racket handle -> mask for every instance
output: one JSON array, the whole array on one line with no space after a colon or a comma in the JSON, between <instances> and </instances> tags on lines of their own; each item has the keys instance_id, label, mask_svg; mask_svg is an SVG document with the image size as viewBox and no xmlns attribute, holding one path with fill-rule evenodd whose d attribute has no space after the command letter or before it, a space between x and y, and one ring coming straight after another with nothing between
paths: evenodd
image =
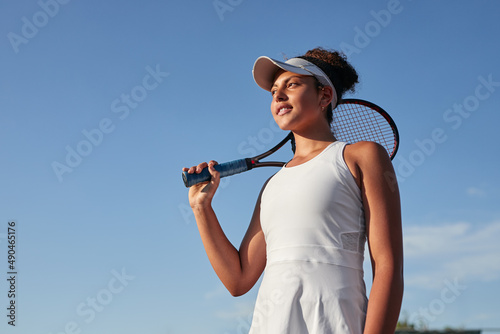
<instances>
[{"instance_id":1,"label":"racket handle","mask_svg":"<svg viewBox=\"0 0 500 334\"><path fill-rule=\"evenodd\" d=\"M220 176L221 178L237 174L252 169L251 159L240 159L220 164L214 166L215 169L220 172ZM208 166L199 173L189 174L187 172L183 172L182 175L183 180L186 187L190 187L196 184L208 181L212 178L208 170Z\"/></svg>"}]
</instances>

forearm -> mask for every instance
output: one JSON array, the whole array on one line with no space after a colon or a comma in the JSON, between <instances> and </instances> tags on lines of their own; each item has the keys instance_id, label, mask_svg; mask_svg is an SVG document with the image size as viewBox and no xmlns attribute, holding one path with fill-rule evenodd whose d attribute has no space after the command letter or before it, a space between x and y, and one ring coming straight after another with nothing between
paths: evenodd
<instances>
[{"instance_id":1,"label":"forearm","mask_svg":"<svg viewBox=\"0 0 500 334\"><path fill-rule=\"evenodd\" d=\"M394 333L398 321L403 293L403 279L402 270L390 268L376 270L369 298L364 334L385 334Z\"/></svg>"},{"instance_id":2,"label":"forearm","mask_svg":"<svg viewBox=\"0 0 500 334\"><path fill-rule=\"evenodd\" d=\"M238 286L242 272L242 268L238 250L233 246L226 236L221 227L214 211L211 206L199 208L193 208L194 215L198 226L199 231L206 253L213 268L219 278L232 295L237 294Z\"/></svg>"}]
</instances>

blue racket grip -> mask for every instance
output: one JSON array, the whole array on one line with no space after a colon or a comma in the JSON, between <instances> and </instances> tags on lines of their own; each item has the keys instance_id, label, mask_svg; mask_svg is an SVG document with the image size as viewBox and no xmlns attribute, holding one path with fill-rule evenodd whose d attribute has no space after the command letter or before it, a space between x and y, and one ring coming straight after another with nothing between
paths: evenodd
<instances>
[{"instance_id":1,"label":"blue racket grip","mask_svg":"<svg viewBox=\"0 0 500 334\"><path fill-rule=\"evenodd\" d=\"M215 165L215 169L220 172L220 176L221 178L237 174L251 169L252 167L250 159L241 159ZM189 174L187 172L183 172L182 175L183 180L186 187L190 187L196 184L208 181L212 178L208 170L208 166L199 173Z\"/></svg>"}]
</instances>

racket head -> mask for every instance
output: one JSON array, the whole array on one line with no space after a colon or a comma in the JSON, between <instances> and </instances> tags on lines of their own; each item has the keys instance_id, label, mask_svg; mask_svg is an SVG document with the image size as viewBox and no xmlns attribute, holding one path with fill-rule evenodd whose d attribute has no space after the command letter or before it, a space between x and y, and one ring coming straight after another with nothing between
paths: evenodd
<instances>
[{"instance_id":1,"label":"racket head","mask_svg":"<svg viewBox=\"0 0 500 334\"><path fill-rule=\"evenodd\" d=\"M392 161L398 150L399 144L399 133L395 123L391 116L385 110L373 103L365 100L357 99L343 99L333 111L333 115L332 130L337 140L349 143L354 143L362 141L369 141L376 142L383 146L387 151Z\"/></svg>"}]
</instances>

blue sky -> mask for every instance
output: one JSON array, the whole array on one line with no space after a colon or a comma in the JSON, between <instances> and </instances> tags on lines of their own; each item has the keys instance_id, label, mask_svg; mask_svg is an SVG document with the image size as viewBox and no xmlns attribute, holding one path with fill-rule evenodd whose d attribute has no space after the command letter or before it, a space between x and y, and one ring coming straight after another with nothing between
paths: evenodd
<instances>
[{"instance_id":1,"label":"blue sky","mask_svg":"<svg viewBox=\"0 0 500 334\"><path fill-rule=\"evenodd\" d=\"M254 145L270 147L285 135L274 128L269 110L270 95L254 83L250 71L257 56L292 57L317 46L344 50L360 74L361 83L353 96L381 104L398 123L401 139L399 154L393 161L398 176L402 198L405 247L405 293L402 311L410 321L429 327L499 328L500 294L500 208L499 149L495 138L500 120L499 21L500 4L494 1L286 1L207 0L203 1L114 1L25 0L0 2L1 51L0 76L0 299L2 333L169 333L246 333L258 286L241 298L229 297L209 265L187 202L187 191L181 182L181 168L209 159L224 161L241 158ZM225 230L235 245L241 241L262 183L275 170L263 169L225 179L213 204ZM16 327L8 325L7 239L9 221L16 221ZM366 283L370 286L370 266L366 262Z\"/></svg>"}]
</instances>

